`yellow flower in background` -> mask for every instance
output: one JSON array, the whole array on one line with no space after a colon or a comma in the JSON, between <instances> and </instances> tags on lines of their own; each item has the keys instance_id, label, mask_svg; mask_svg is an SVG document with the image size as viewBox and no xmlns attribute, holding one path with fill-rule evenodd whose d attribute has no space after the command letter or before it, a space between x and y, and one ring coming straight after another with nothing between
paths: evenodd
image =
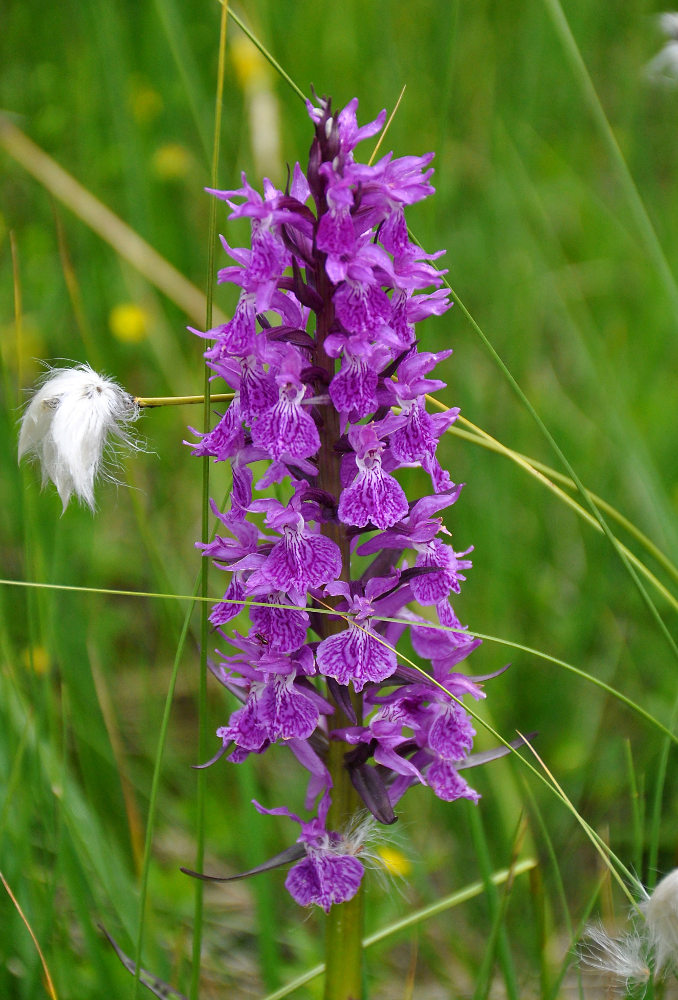
<instances>
[{"instance_id":1,"label":"yellow flower in background","mask_svg":"<svg viewBox=\"0 0 678 1000\"><path fill-rule=\"evenodd\" d=\"M137 81L132 84L129 101L132 114L137 124L142 125L150 124L162 112L164 105L163 98L159 92L147 84Z\"/></svg>"},{"instance_id":2,"label":"yellow flower in background","mask_svg":"<svg viewBox=\"0 0 678 1000\"><path fill-rule=\"evenodd\" d=\"M42 646L34 646L23 649L22 659L25 668L33 670L38 675L43 675L47 673L50 661L49 655L46 649Z\"/></svg>"},{"instance_id":3,"label":"yellow flower in background","mask_svg":"<svg viewBox=\"0 0 678 1000\"><path fill-rule=\"evenodd\" d=\"M411 871L412 866L408 858L402 852L390 845L381 845L375 850L378 858L388 874L399 877L406 877Z\"/></svg>"},{"instance_id":4,"label":"yellow flower in background","mask_svg":"<svg viewBox=\"0 0 678 1000\"><path fill-rule=\"evenodd\" d=\"M109 327L115 337L123 343L138 343L147 336L148 331L149 315L147 311L135 303L120 303L111 310L109 317Z\"/></svg>"},{"instance_id":5,"label":"yellow flower in background","mask_svg":"<svg viewBox=\"0 0 678 1000\"><path fill-rule=\"evenodd\" d=\"M187 176L191 163L191 156L188 150L178 143L169 142L159 146L153 154L152 163L152 168L156 177L164 181L171 181L182 180Z\"/></svg>"},{"instance_id":6,"label":"yellow flower in background","mask_svg":"<svg viewBox=\"0 0 678 1000\"><path fill-rule=\"evenodd\" d=\"M263 56L253 43L244 35L239 35L232 40L230 51L238 83L243 90L255 84L260 84L267 80L269 73L269 66Z\"/></svg>"}]
</instances>

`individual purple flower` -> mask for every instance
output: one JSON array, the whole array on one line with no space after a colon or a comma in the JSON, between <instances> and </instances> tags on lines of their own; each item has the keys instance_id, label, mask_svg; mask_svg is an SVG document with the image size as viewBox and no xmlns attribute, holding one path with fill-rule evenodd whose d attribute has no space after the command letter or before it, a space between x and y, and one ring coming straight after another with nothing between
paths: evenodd
<instances>
[{"instance_id":1,"label":"individual purple flower","mask_svg":"<svg viewBox=\"0 0 678 1000\"><path fill-rule=\"evenodd\" d=\"M190 430L201 437L200 443L193 448L192 454L198 456L213 456L216 461L224 461L235 457L245 444L242 422L242 416L239 399L237 394L219 422L212 430L205 434L201 434L192 428Z\"/></svg>"},{"instance_id":2,"label":"individual purple flower","mask_svg":"<svg viewBox=\"0 0 678 1000\"><path fill-rule=\"evenodd\" d=\"M305 459L315 454L321 445L317 428L313 419L303 408L301 404L306 392L306 388L300 378L301 361L296 351L291 347L286 353L279 372L274 378L278 386L279 395L277 403L261 415L254 425L252 431L252 439L254 444L265 449L274 461L286 455L293 459Z\"/></svg>"},{"instance_id":3,"label":"individual purple flower","mask_svg":"<svg viewBox=\"0 0 678 1000\"><path fill-rule=\"evenodd\" d=\"M209 361L217 361L226 356L248 356L254 349L256 334L256 297L253 293L243 292L240 297L233 318L225 324L211 330L205 336L215 337L215 345L204 354Z\"/></svg>"},{"instance_id":4,"label":"individual purple flower","mask_svg":"<svg viewBox=\"0 0 678 1000\"><path fill-rule=\"evenodd\" d=\"M341 521L347 524L363 527L370 523L381 529L389 528L408 514L409 507L406 495L396 479L382 469L381 454L384 446L378 437L372 425L358 425L349 431L349 439L356 451L357 476L342 492L337 513Z\"/></svg>"},{"instance_id":5,"label":"individual purple flower","mask_svg":"<svg viewBox=\"0 0 678 1000\"><path fill-rule=\"evenodd\" d=\"M302 906L318 905L327 913L334 904L345 902L352 898L358 890L364 874L364 865L349 851L357 848L346 842L338 833L325 830L327 807L322 809L317 817L306 823L285 807L266 809L254 801L255 808L262 814L287 816L301 825L301 833L297 841L304 846L306 858L290 869L285 884L292 897Z\"/></svg>"},{"instance_id":6,"label":"individual purple flower","mask_svg":"<svg viewBox=\"0 0 678 1000\"><path fill-rule=\"evenodd\" d=\"M411 585L414 596L420 604L427 605L437 604L448 597L450 592L460 593L460 583L466 579L461 570L471 568L472 561L461 558L471 552L473 547L469 547L464 552L456 553L451 546L446 545L437 538L417 546L418 554L415 566L427 568L438 568L438 572L433 572L414 578Z\"/></svg>"},{"instance_id":7,"label":"individual purple flower","mask_svg":"<svg viewBox=\"0 0 678 1000\"><path fill-rule=\"evenodd\" d=\"M369 625L375 609L368 597L349 597L345 583L334 586L326 588L329 592L338 593L343 592L347 599L349 620L348 628L323 640L316 650L316 660L319 671L326 676L334 678L339 684L347 686L352 684L356 692L362 691L366 684L381 682L394 673L397 663L395 653Z\"/></svg>"},{"instance_id":8,"label":"individual purple flower","mask_svg":"<svg viewBox=\"0 0 678 1000\"><path fill-rule=\"evenodd\" d=\"M342 562L341 553L336 543L329 538L308 528L299 509L299 501L291 503L287 508L273 500L253 503L252 509L266 509L267 513L267 523L282 533L280 540L273 545L261 566L253 575L250 582L253 587L264 585L271 589L281 591L301 600L309 590L321 587L335 580L340 575Z\"/></svg>"},{"instance_id":9,"label":"individual purple flower","mask_svg":"<svg viewBox=\"0 0 678 1000\"><path fill-rule=\"evenodd\" d=\"M334 258L329 258L326 264L328 275L333 282L340 282L333 298L336 314L345 329L351 333L378 336L380 329L388 324L391 314L391 304L388 296L381 286L379 270L388 276L392 268L390 259L381 248L372 243L365 242L350 260L341 263Z\"/></svg>"},{"instance_id":10,"label":"individual purple flower","mask_svg":"<svg viewBox=\"0 0 678 1000\"><path fill-rule=\"evenodd\" d=\"M368 361L347 351L344 355L340 371L335 375L329 387L329 394L333 404L340 413L350 414L357 419L363 418L377 409L377 395L378 375Z\"/></svg>"},{"instance_id":11,"label":"individual purple flower","mask_svg":"<svg viewBox=\"0 0 678 1000\"><path fill-rule=\"evenodd\" d=\"M305 643L309 620L307 612L292 609L282 606L291 603L281 591L269 595L269 606L251 606L251 617L253 625L259 635L263 636L268 645L279 653L289 653L300 649Z\"/></svg>"}]
</instances>

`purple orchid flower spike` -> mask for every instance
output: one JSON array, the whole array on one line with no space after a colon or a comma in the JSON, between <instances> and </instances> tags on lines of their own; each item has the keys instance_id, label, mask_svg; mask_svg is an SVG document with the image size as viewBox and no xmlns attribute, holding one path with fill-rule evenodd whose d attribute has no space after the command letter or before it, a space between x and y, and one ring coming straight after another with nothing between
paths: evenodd
<instances>
[{"instance_id":1,"label":"purple orchid flower spike","mask_svg":"<svg viewBox=\"0 0 678 1000\"><path fill-rule=\"evenodd\" d=\"M224 382L235 396L214 427L191 446L194 454L232 465L233 488L225 511L213 505L220 532L200 549L231 577L223 599L213 607L209 620L230 649L211 665L214 676L237 700L237 707L217 732L220 756L237 764L278 744L286 747L307 775L305 821L285 806L259 812L292 818L301 828L296 846L252 872L295 860L285 884L299 904L329 910L358 894L364 872L361 838L345 832L363 806L382 825L396 822L395 806L410 786L423 783L444 801L479 798L459 772L502 751L473 754L474 728L461 699L484 697L483 681L460 672L462 663L480 644L457 619L449 600L464 584L471 547L454 547L446 521L461 491L438 461L438 445L460 411L429 412L427 395L446 386L432 371L453 352L419 351L416 323L445 313L451 304L435 262L442 252L427 253L410 240L404 215L407 207L432 195L432 154L398 157L389 152L372 166L356 161L356 146L382 129L386 113L359 127L357 99L335 114L329 98L307 103L314 132L306 171L296 164L285 191L266 180L260 193L243 176L240 187L212 193L226 204L230 217L250 220L251 246L238 249L221 240L230 259L218 276L240 290L232 320L202 335L210 342L204 357L214 380ZM401 470L422 469L422 494L407 496ZM402 659L403 644L427 666L421 671ZM250 622L242 634L233 630L248 605Z\"/></svg>"}]
</instances>

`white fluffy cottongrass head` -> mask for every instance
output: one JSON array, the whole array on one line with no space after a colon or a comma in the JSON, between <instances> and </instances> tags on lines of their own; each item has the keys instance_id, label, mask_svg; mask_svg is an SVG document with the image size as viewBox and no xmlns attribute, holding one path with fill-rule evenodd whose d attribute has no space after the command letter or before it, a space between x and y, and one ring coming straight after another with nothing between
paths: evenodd
<instances>
[{"instance_id":1,"label":"white fluffy cottongrass head","mask_svg":"<svg viewBox=\"0 0 678 1000\"><path fill-rule=\"evenodd\" d=\"M678 869L675 869L662 879L650 895L639 885L643 898L637 907L644 918L644 923L637 921L632 932L611 938L600 924L588 926L579 950L582 964L594 970L608 975L620 985L628 987L646 984L654 977L678 971Z\"/></svg>"},{"instance_id":2,"label":"white fluffy cottongrass head","mask_svg":"<svg viewBox=\"0 0 678 1000\"><path fill-rule=\"evenodd\" d=\"M661 880L651 895L641 906L646 918L647 933L654 952L657 971L669 966L678 967L678 869L675 869Z\"/></svg>"},{"instance_id":3,"label":"white fluffy cottongrass head","mask_svg":"<svg viewBox=\"0 0 678 1000\"><path fill-rule=\"evenodd\" d=\"M105 450L111 451L112 438L130 447L138 448L130 432L130 424L139 416L139 409L133 397L112 380L98 374L86 363L73 368L50 369L28 405L21 421L18 452L19 462L25 456L35 457L41 465L43 487L50 480L55 484L65 510L72 494L94 510L94 484L97 474L105 471L102 464Z\"/></svg>"},{"instance_id":4,"label":"white fluffy cottongrass head","mask_svg":"<svg viewBox=\"0 0 678 1000\"><path fill-rule=\"evenodd\" d=\"M634 931L615 938L610 937L601 924L588 925L579 950L579 955L582 965L611 979L613 988L620 990L647 984L652 975L648 959L648 942L642 933Z\"/></svg>"},{"instance_id":5,"label":"white fluffy cottongrass head","mask_svg":"<svg viewBox=\"0 0 678 1000\"><path fill-rule=\"evenodd\" d=\"M665 12L657 16L657 22L661 30L668 40L658 54L646 65L645 72L647 79L653 83L671 87L678 85L678 12Z\"/></svg>"}]
</instances>

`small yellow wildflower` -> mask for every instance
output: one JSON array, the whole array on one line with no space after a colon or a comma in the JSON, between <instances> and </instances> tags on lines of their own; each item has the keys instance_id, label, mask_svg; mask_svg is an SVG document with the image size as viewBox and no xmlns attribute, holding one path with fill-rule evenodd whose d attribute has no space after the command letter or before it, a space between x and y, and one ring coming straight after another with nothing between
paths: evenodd
<instances>
[{"instance_id":1,"label":"small yellow wildflower","mask_svg":"<svg viewBox=\"0 0 678 1000\"><path fill-rule=\"evenodd\" d=\"M137 124L142 125L150 124L162 112L164 104L162 96L158 91L144 83L136 82L130 95L129 101L132 114Z\"/></svg>"},{"instance_id":2,"label":"small yellow wildflower","mask_svg":"<svg viewBox=\"0 0 678 1000\"><path fill-rule=\"evenodd\" d=\"M25 647L22 656L23 663L26 669L31 669L35 674L40 675L46 674L50 661L48 651L42 646Z\"/></svg>"},{"instance_id":3,"label":"small yellow wildflower","mask_svg":"<svg viewBox=\"0 0 678 1000\"><path fill-rule=\"evenodd\" d=\"M269 68L268 64L260 52L246 36L241 35L233 39L231 46L231 56L238 82L242 89L246 89L255 84L261 84L269 75Z\"/></svg>"},{"instance_id":4,"label":"small yellow wildflower","mask_svg":"<svg viewBox=\"0 0 678 1000\"><path fill-rule=\"evenodd\" d=\"M400 851L392 846L388 845L383 845L378 847L376 852L383 866L388 873L394 876L401 877L406 877L411 871L411 864L407 857Z\"/></svg>"},{"instance_id":5,"label":"small yellow wildflower","mask_svg":"<svg viewBox=\"0 0 678 1000\"><path fill-rule=\"evenodd\" d=\"M109 326L111 331L116 338L124 343L136 343L147 337L149 316L146 310L135 303L128 302L116 305L111 311L109 317Z\"/></svg>"},{"instance_id":6,"label":"small yellow wildflower","mask_svg":"<svg viewBox=\"0 0 678 1000\"><path fill-rule=\"evenodd\" d=\"M179 143L169 142L158 147L153 154L152 167L155 176L162 181L173 181L182 180L188 175L191 163L191 157L189 151Z\"/></svg>"}]
</instances>

